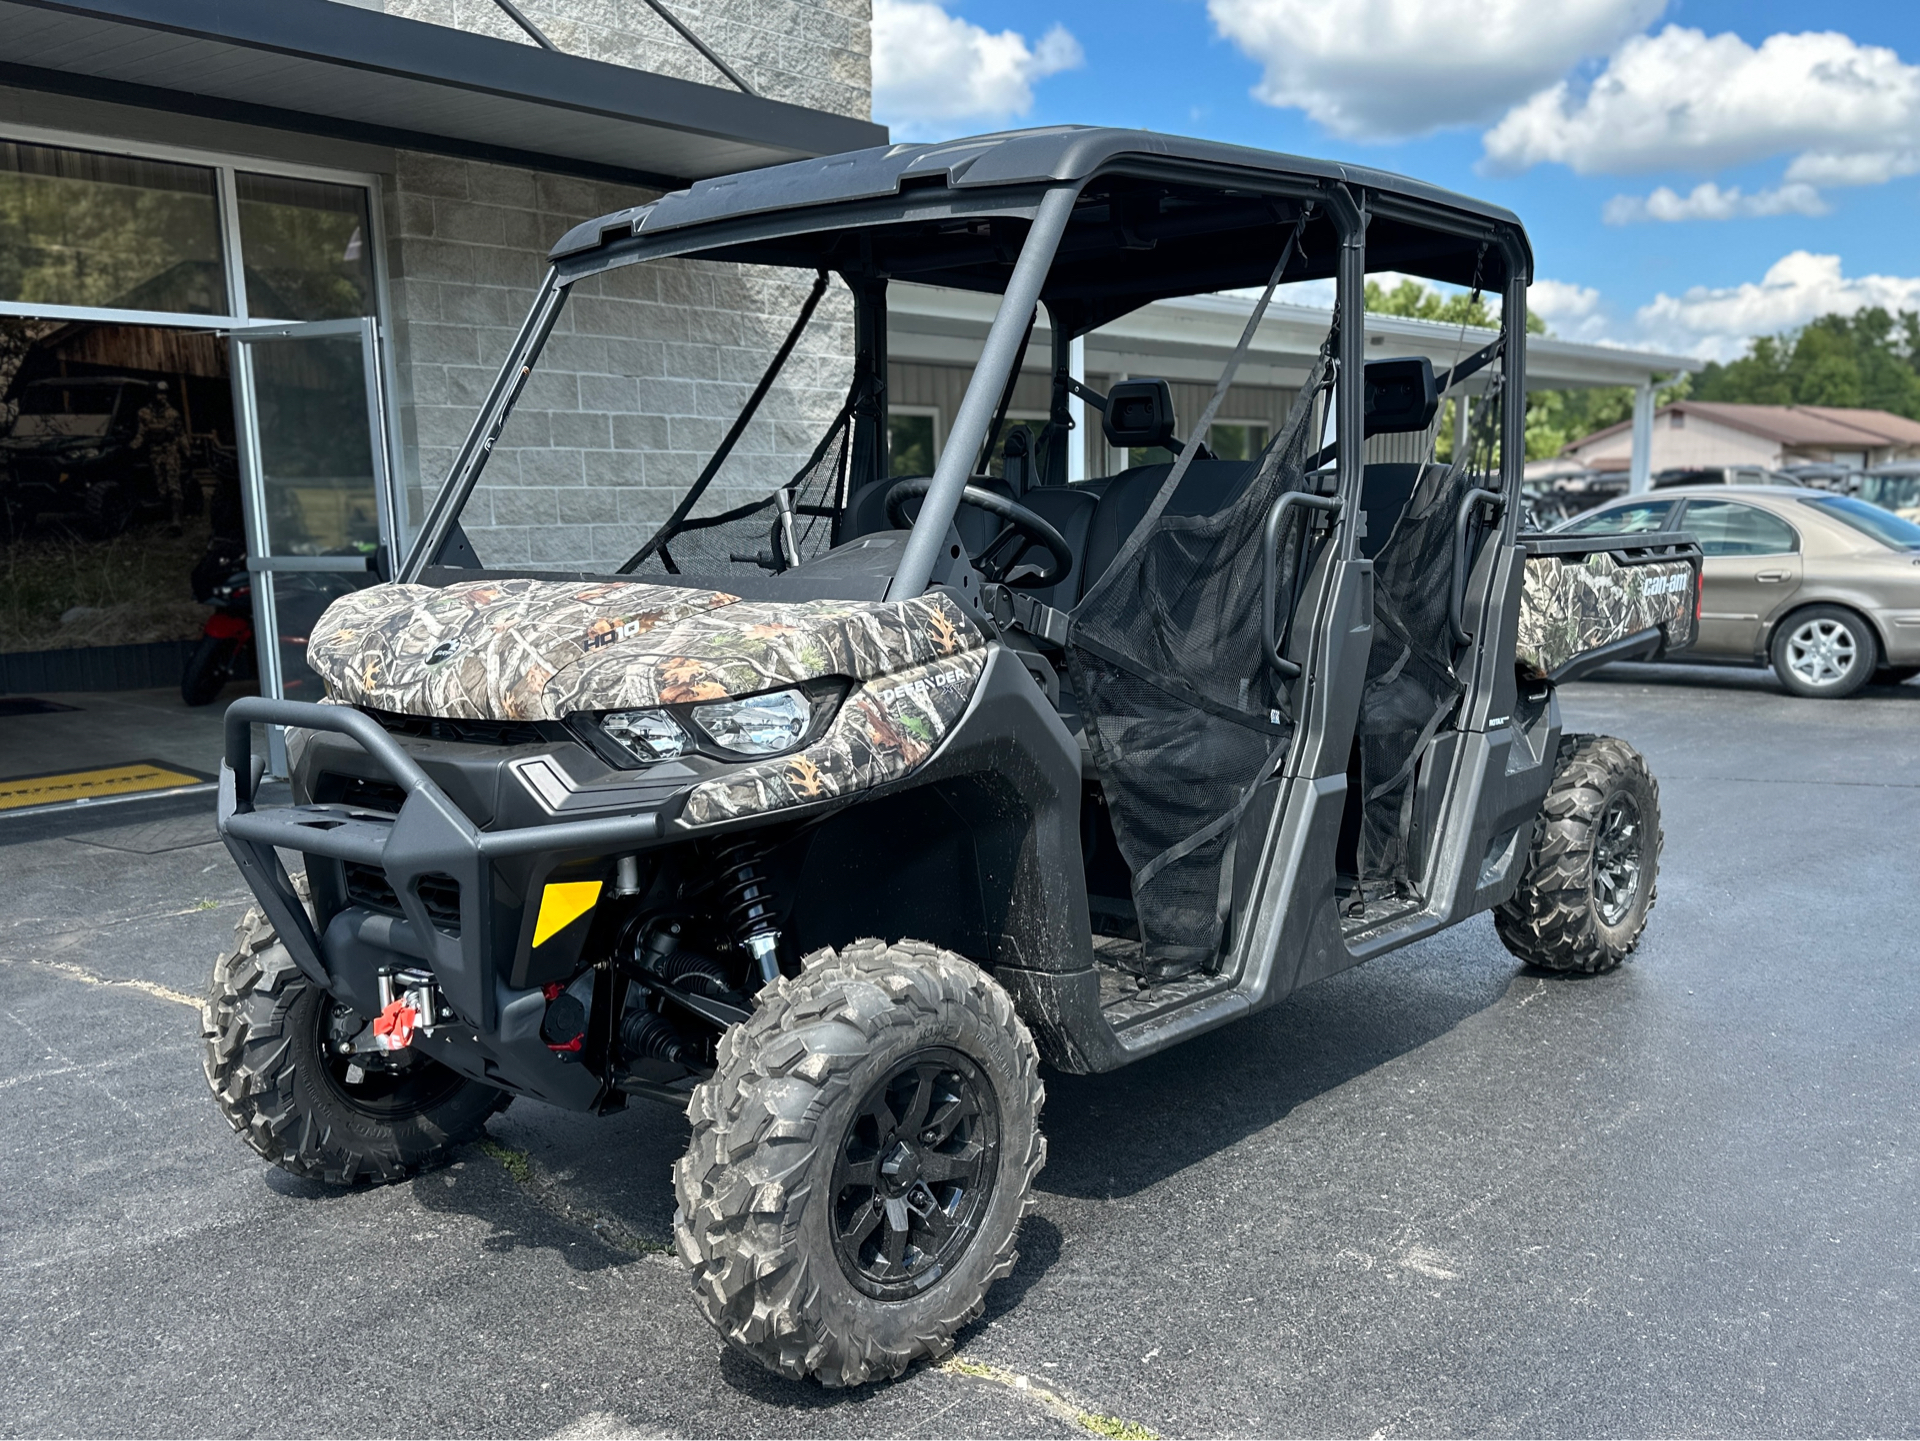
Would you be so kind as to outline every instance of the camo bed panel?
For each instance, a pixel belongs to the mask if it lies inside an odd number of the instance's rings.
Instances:
[[[828,731],[815,743],[798,753],[764,762],[699,785],[689,795],[681,819],[696,826],[804,805],[870,789],[906,775],[933,753],[963,715],[985,663],[985,651],[977,648],[869,681],[847,696]]]
[[[399,713],[459,719],[536,720],[561,718],[569,713],[721,698],[839,674],[861,682],[983,647],[986,638],[957,605],[940,593],[900,602],[805,601],[790,603],[747,602],[727,593],[642,583],[574,583],[511,579],[438,589],[417,585],[381,585],[342,596],[315,627],[307,656],[336,700]]]
[[[1677,647],[1691,641],[1694,602],[1693,563],[1686,558],[1625,565],[1605,551],[1583,556],[1533,556],[1527,560],[1515,658],[1522,671],[1538,679],[1550,676],[1573,658],[1664,624],[1670,627],[1669,641]]]

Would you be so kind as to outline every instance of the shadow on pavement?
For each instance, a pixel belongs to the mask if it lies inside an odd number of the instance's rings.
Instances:
[[[1465,942],[1427,942],[1310,986],[1271,1009],[1107,1075],[1077,1076],[1048,1072],[1044,1129],[1049,1141],[1049,1160],[1037,1183],[1041,1191],[1090,1200],[1132,1195],[1271,1126],[1302,1104],[1435,1039],[1496,1002],[1522,968],[1478,925],[1451,933]]]

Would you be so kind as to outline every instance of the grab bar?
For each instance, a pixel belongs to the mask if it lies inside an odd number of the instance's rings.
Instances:
[[[1279,654],[1288,632],[1278,625],[1278,556],[1279,540],[1290,510],[1297,506],[1332,515],[1340,511],[1340,498],[1299,491],[1290,491],[1280,496],[1271,508],[1266,522],[1263,547],[1263,636],[1265,661],[1282,679],[1294,679],[1300,674],[1300,666]]]

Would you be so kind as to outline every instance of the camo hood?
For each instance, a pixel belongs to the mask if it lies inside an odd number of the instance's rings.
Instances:
[[[591,583],[506,579],[445,587],[386,584],[350,593],[332,603],[312,632],[307,659],[337,701],[405,714],[459,719],[544,720],[572,713],[724,698],[832,675],[867,681],[984,648],[985,636],[952,600],[937,593],[898,602],[841,601],[749,602],[725,592],[643,583]]]

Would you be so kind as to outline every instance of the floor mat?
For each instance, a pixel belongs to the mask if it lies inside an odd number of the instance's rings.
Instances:
[[[27,715],[77,711],[77,707],[31,697],[12,697],[0,696],[0,718]]]
[[[212,783],[212,777],[148,760],[83,771],[54,773],[0,780],[0,813],[67,803],[78,803],[172,790]]]

